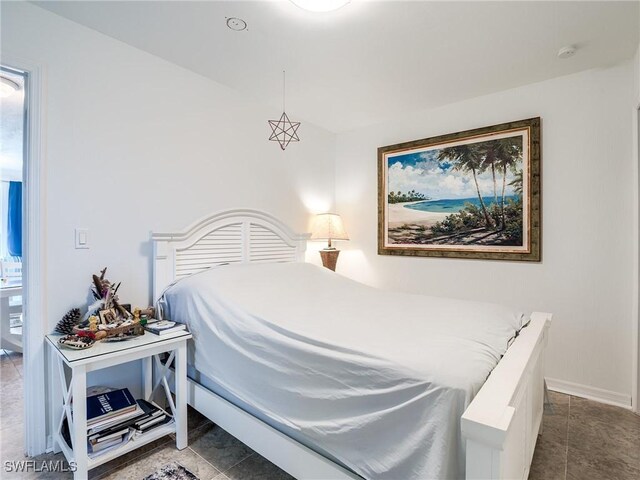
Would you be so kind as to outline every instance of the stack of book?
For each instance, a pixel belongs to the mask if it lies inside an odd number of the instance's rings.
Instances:
[[[86,411],[88,428],[99,427],[123,420],[125,416],[128,417],[135,415],[138,409],[138,405],[128,389],[124,388],[94,395],[88,396]]]
[[[141,399],[135,400],[127,388],[125,388],[87,397],[87,444],[89,457],[94,458],[129,441],[135,436],[142,435],[155,428],[173,421],[172,416],[156,405]],[[65,420],[63,427],[63,436],[70,447],[72,446],[68,428],[68,424]]]
[[[173,421],[172,417],[163,410],[152,403],[139,399],[137,403],[136,415],[122,419],[115,424],[111,423],[97,428],[91,428],[88,432],[88,450],[89,454],[97,454],[105,451],[111,447],[115,447],[127,442],[133,437],[137,435],[141,435],[155,428]]]
[[[157,335],[164,335],[182,330],[186,330],[186,325],[184,324],[168,320],[161,320],[151,319],[145,326],[146,330]]]

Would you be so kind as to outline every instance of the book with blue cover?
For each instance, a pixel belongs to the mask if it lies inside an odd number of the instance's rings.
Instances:
[[[109,417],[125,414],[136,410],[137,404],[133,396],[127,388],[116,390],[87,397],[87,422],[88,426]]]

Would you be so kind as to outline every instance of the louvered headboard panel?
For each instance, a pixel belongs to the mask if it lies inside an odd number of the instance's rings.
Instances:
[[[201,220],[182,232],[174,233],[154,233],[152,237],[154,248],[153,302],[173,280],[182,278],[214,266],[226,263],[303,262],[308,234],[295,234],[288,227],[271,215],[255,210],[244,209],[221,212]]]
[[[297,249],[295,245],[292,245],[285,240],[276,232],[269,228],[259,224],[254,223],[250,223],[249,228],[249,243],[248,262],[292,262],[296,261]]]
[[[181,278],[187,276],[210,267],[224,263],[239,263],[243,261],[243,238],[242,240],[243,227],[242,223],[235,223],[219,228],[207,234],[193,244],[183,248],[176,248],[175,253],[175,278]]]

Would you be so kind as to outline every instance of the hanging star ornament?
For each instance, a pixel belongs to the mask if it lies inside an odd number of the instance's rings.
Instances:
[[[269,138],[270,141],[277,141],[280,145],[281,149],[284,151],[291,141],[296,142],[300,140],[297,134],[297,131],[300,125],[300,122],[291,122],[284,110],[279,120],[269,120],[268,122],[272,130],[272,134]]]
[[[282,108],[283,112],[279,120],[267,120],[272,130],[272,134],[269,138],[270,141],[276,141],[280,144],[281,150],[284,151],[291,141],[296,142],[300,141],[297,132],[301,122],[291,122],[286,113],[285,100],[286,72],[283,70],[283,101]]]

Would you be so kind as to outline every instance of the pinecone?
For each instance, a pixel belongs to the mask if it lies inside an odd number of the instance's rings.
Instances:
[[[60,320],[56,326],[55,331],[62,334],[73,334],[73,327],[79,324],[81,320],[81,313],[79,308],[73,308]]]

